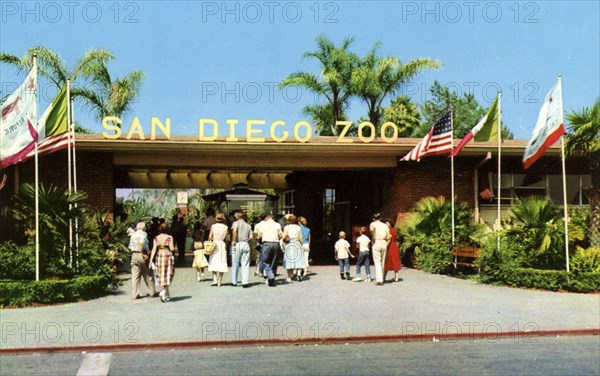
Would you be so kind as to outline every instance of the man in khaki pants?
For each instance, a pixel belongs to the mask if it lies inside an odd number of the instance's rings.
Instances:
[[[378,212],[373,215],[373,221],[370,225],[370,230],[373,243],[372,250],[375,269],[375,273],[376,285],[380,286],[384,284],[383,269],[387,250],[391,237],[388,226],[384,223],[381,222],[381,216]]]
[[[155,296],[156,294],[154,282],[147,264],[144,258],[148,251],[148,237],[145,231],[145,222],[139,222],[136,226],[136,231],[131,235],[130,239],[129,248],[132,252],[131,257],[131,270],[132,292],[132,298],[135,299],[140,298],[139,289],[141,278],[143,278],[146,285],[150,291],[150,296]]]

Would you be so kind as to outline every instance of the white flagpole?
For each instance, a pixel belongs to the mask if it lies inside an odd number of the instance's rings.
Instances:
[[[67,149],[68,165],[68,189],[69,195],[72,191],[72,169],[71,146],[71,136],[70,132],[71,122],[71,108],[70,110],[71,103],[69,99],[70,97],[70,80],[68,79],[66,83],[66,96],[67,104],[66,102],[67,109],[68,145]],[[69,219],[69,263],[72,268],[73,266],[73,226],[72,221],[73,220]],[[69,209],[70,211],[73,205],[69,204]]]
[[[72,127],[70,129],[70,137],[72,137],[73,147],[72,146],[73,169],[73,187],[75,193],[78,189],[77,186],[77,173],[76,154],[75,133],[74,126],[75,128],[74,117],[74,113],[73,108],[74,100],[69,97],[68,100],[71,104],[70,108],[71,112]],[[76,256],[75,261],[78,269],[78,256],[79,246],[78,225],[78,221],[79,220],[75,219],[75,246]],[[77,207],[77,204],[74,205]]]
[[[454,144],[453,121],[453,109],[450,105],[450,113],[451,133],[452,137],[451,160],[451,212],[452,220],[451,218],[452,232],[452,246],[456,245],[455,244],[455,209],[454,174]],[[457,269],[457,255],[454,258],[454,268]]]
[[[38,140],[34,140],[35,150],[34,156],[35,176],[35,246],[36,268],[36,281],[40,281],[40,255],[39,232],[39,177],[38,154]],[[36,70],[34,90],[33,111],[35,118],[37,129],[37,96],[36,98],[38,84],[37,81],[37,56],[33,54],[33,66]]]
[[[497,191],[497,226],[498,224],[497,233],[497,247],[498,253],[500,250],[500,240],[501,218],[501,91],[498,94],[498,115],[497,138],[498,160],[497,183],[498,186]]]
[[[452,245],[455,246],[455,207],[454,172],[454,158],[453,151],[454,147],[453,134],[453,109],[454,108],[450,107],[450,113],[451,131],[452,139],[451,162],[451,200],[452,208],[451,212],[452,216]]]
[[[566,265],[566,271],[570,273],[569,254],[569,246],[568,223],[568,205],[567,196],[566,173],[565,159],[564,144],[564,134],[561,138],[561,150],[562,172],[563,194],[564,220],[565,247]],[[561,114],[560,118],[564,120],[563,116],[562,95],[562,84],[561,77],[562,76],[558,75],[558,80],[560,91],[561,98],[560,99],[561,106],[560,107]]]

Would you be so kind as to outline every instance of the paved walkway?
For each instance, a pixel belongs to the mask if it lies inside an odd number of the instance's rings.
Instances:
[[[233,287],[230,283],[230,274],[226,274],[222,287],[211,287],[209,280],[197,283],[193,268],[178,268],[171,290],[172,301],[162,304],[158,298],[131,299],[129,278],[116,294],[85,302],[43,307],[1,310],[0,349],[82,347],[98,345],[124,347],[146,344],[187,343],[218,345],[220,341],[262,342],[277,341],[315,341],[334,338],[431,335],[440,336],[459,334],[464,336],[485,333],[490,337],[510,335],[516,333],[520,336],[541,334],[545,332],[578,330],[600,334],[600,295],[549,292],[483,285],[446,276],[434,275],[406,268],[400,272],[404,281],[377,286],[373,283],[344,281],[340,279],[337,266],[316,266],[305,281],[288,283],[278,277],[279,284],[276,288],[267,287],[259,277],[251,277],[251,288]]]

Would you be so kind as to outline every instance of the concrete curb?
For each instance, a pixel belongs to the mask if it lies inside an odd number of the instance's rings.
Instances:
[[[600,329],[589,329],[554,330],[532,331],[520,331],[496,333],[491,334],[486,332],[435,334],[437,333],[381,336],[332,337],[328,338],[301,338],[293,340],[289,339],[217,341],[200,341],[153,343],[77,346],[64,346],[29,348],[8,348],[0,349],[0,354],[22,354],[45,353],[118,351],[153,350],[192,348],[232,347],[237,346],[272,346],[295,345],[328,345],[352,343],[407,342],[437,342],[442,341],[449,342],[469,340],[480,340],[497,341],[501,339],[531,340],[537,337],[568,336],[595,336],[600,335]]]

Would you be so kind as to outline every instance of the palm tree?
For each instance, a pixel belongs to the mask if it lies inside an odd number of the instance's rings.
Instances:
[[[401,85],[407,82],[421,72],[427,69],[437,69],[442,65],[439,61],[427,58],[420,58],[412,60],[403,65],[396,57],[378,57],[376,53],[381,43],[376,43],[370,52],[360,61],[358,67],[352,71],[352,84],[354,92],[364,100],[368,107],[368,113],[369,121],[377,127],[381,125],[380,120],[383,114],[382,107],[382,102],[388,94],[394,94],[400,89]]]
[[[517,201],[510,207],[510,218],[509,225],[506,231],[512,242],[522,245],[524,267],[532,267],[544,269],[561,269],[564,262],[564,229],[562,213],[552,200],[545,197],[538,197],[532,196]],[[584,236],[583,230],[571,222],[569,228],[570,241],[582,240]]]
[[[51,268],[51,273],[59,274],[67,272],[69,245],[67,239],[69,239],[69,222],[83,221],[83,204],[87,197],[86,193],[81,191],[75,192],[59,189],[54,186],[47,187],[41,184],[39,188],[39,218],[40,240],[40,259],[44,272],[49,272],[47,267]],[[24,228],[26,234],[31,240],[35,234],[35,189],[33,184],[25,183],[21,186],[20,192],[16,197],[17,204],[13,212],[14,217]]]
[[[321,63],[322,67],[321,74],[317,76],[311,73],[303,72],[296,72],[291,74],[278,85],[280,89],[288,86],[299,87],[303,87],[325,98],[330,109],[332,120],[328,127],[320,128],[321,134],[338,135],[338,130],[335,123],[343,118],[343,110],[347,105],[352,93],[351,83],[352,71],[358,60],[356,56],[347,50],[353,41],[353,38],[346,38],[339,47],[336,47],[333,42],[323,35],[319,35],[316,39],[318,47],[316,51],[312,52],[308,52],[303,55],[304,58],[315,58]]]
[[[569,122],[565,148],[568,155],[588,157],[591,176],[591,186],[585,190],[589,198],[591,215],[590,220],[590,233],[589,235],[591,246],[595,248],[600,248],[600,98],[596,100],[591,108],[585,107],[578,112],[572,110],[567,116]]]
[[[55,52],[45,47],[39,46],[35,46],[28,49],[24,57],[20,58],[14,55],[3,52],[0,52],[0,62],[14,66],[20,72],[27,70],[31,68],[34,54],[37,58],[38,72],[42,75],[47,78],[59,89],[63,87],[68,79],[75,81],[81,72],[91,65],[100,62],[105,62],[113,58],[112,53],[105,49],[92,49],[86,52],[70,69],[61,57]]]
[[[121,117],[126,111],[130,110],[132,104],[138,95],[140,87],[144,78],[143,72],[135,70],[131,72],[122,78],[112,78],[109,72],[105,61],[97,61],[84,67],[82,71],[82,76],[90,80],[94,88],[78,87],[73,89],[74,94],[82,99],[84,103],[90,107],[92,112],[95,112],[97,119],[100,120],[107,116],[114,116]]]

